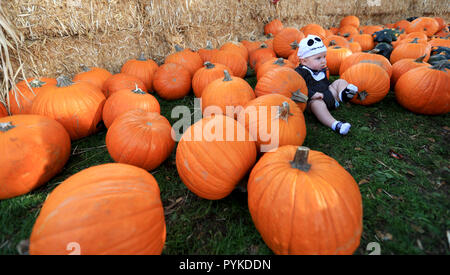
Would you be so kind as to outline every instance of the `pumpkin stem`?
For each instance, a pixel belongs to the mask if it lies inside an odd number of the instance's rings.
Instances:
[[[432,66],[431,65],[431,69],[435,69],[437,70],[444,71],[445,73],[446,69],[450,69],[450,62],[447,60],[443,60],[438,62]]]
[[[146,92],[145,92],[141,89],[138,87],[137,83],[135,83],[135,89],[132,90],[133,93],[138,94],[146,94]]]
[[[283,66],[285,65],[284,60],[284,58],[280,58],[282,57],[279,58],[272,64],[276,65]]]
[[[179,45],[175,45],[175,48],[176,52],[179,52],[183,50],[183,48]]]
[[[426,58],[426,54],[423,55],[415,60],[414,61],[418,63],[423,63],[424,61],[425,56]]]
[[[146,60],[144,52],[141,52],[140,56],[136,59],[139,61],[146,61],[147,59]]]
[[[297,49],[299,46],[298,42],[296,41],[295,41],[290,44],[290,45],[293,50]]]
[[[10,122],[0,123],[0,132],[6,132],[11,129],[17,127],[13,125],[12,124],[11,120]]]
[[[266,36],[267,39],[270,39],[274,38],[273,34],[272,33],[268,33]]]
[[[55,86],[60,87],[66,87],[70,86],[74,84],[75,83],[71,81],[71,79],[64,75],[60,75],[56,80],[57,80],[57,85]]]
[[[87,72],[91,70],[89,67],[83,64],[83,65],[80,66],[80,67],[83,72]]]
[[[289,103],[285,101],[285,103],[284,101],[280,107],[279,105],[279,110],[277,115],[276,118],[280,118],[286,121],[287,123],[289,115],[293,115],[290,111],[290,107]]]
[[[308,98],[308,96],[307,96],[302,93],[301,93],[300,89],[296,91],[292,94],[292,95],[291,99],[296,102],[304,103],[307,102]]]
[[[224,70],[224,77],[223,81],[225,82],[226,81],[232,81],[232,79],[228,71],[226,70]]]
[[[337,44],[335,40],[331,40],[329,43],[329,47],[330,46],[338,45]]]
[[[263,43],[262,43],[259,48],[266,48],[269,46],[267,44]]]
[[[367,97],[369,95],[366,91],[362,91],[358,93],[358,99],[361,99],[359,100],[364,101]]]
[[[418,39],[417,37],[413,39],[410,43],[418,43],[418,41],[419,37]]]
[[[293,161],[290,162],[292,168],[298,169],[302,171],[307,172],[311,169],[311,165],[307,162],[310,148],[303,146],[298,146],[297,149],[296,153],[295,153]]]
[[[207,62],[203,62],[205,63],[203,64],[207,69],[211,69],[215,67],[215,65],[209,61],[205,61]]]
[[[208,40],[206,43],[206,49],[211,49],[209,50],[213,49],[212,42]]]
[[[37,88],[41,87],[45,84],[47,83],[42,81],[38,78],[36,78],[34,79],[33,80],[29,82],[29,85],[33,88]]]

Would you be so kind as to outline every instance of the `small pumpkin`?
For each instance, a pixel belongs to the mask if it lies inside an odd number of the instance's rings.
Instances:
[[[99,88],[87,82],[72,82],[69,78],[63,76],[57,77],[57,86],[47,86],[35,97],[31,110],[32,113],[50,117],[56,120],[62,124],[69,134],[71,139],[74,140],[88,136],[94,133],[98,130],[98,125],[102,118],[102,111],[106,98]]]
[[[153,176],[142,168],[120,163],[108,163],[85,169],[69,177],[56,187],[46,199],[32,228],[29,251],[31,255],[67,255],[71,253],[69,245],[74,244],[79,248],[76,252],[82,255],[94,255],[109,254],[113,255],[154,254],[162,254],[166,237],[166,229],[164,211],[160,195],[160,190],[157,182]]]
[[[295,28],[290,27],[286,27],[274,36],[273,45],[273,49],[278,57],[288,58],[291,54],[298,51],[298,46],[300,42],[305,36],[302,32]]]
[[[348,48],[346,48],[338,46],[332,46],[327,49],[327,53],[326,58],[327,62],[327,66],[331,75],[338,75],[339,73],[340,66],[343,60],[347,57],[351,55],[352,55],[352,51]]]
[[[149,112],[153,112],[160,113],[160,105],[156,98],[152,95],[145,92],[138,88],[132,90],[128,89],[121,90],[115,93],[107,99],[105,103],[103,108],[102,115],[103,121],[106,127],[109,128],[116,118],[122,114],[134,109],[141,109]]]
[[[220,50],[227,50],[239,53],[244,59],[248,63],[249,55],[247,48],[240,42],[234,41],[229,41],[225,43],[220,47]]]
[[[172,133],[172,128],[168,120],[157,112],[150,112],[140,109],[133,109],[118,116],[108,129],[106,136],[106,146],[109,153],[116,162],[130,164],[144,169],[150,171],[155,169],[164,161],[169,157],[174,148],[175,144]]]
[[[142,53],[138,58],[134,59],[127,60],[122,66],[120,72],[135,76],[142,80],[146,87],[147,91],[152,91],[153,89],[152,82],[153,84],[153,76],[155,72],[159,67],[157,63],[151,59],[146,59],[144,53]]]
[[[135,76],[124,73],[118,73],[111,76],[104,82],[102,91],[104,92],[106,98],[110,97],[111,95],[120,90],[127,89],[134,89],[136,86],[142,90],[146,92],[147,92],[147,90],[146,86],[143,81],[139,78]]]
[[[212,63],[208,61],[204,63],[204,67],[198,70],[197,71],[192,79],[192,88],[194,93],[197,98],[200,98],[204,89],[208,84],[217,79],[221,78],[224,74],[223,73],[225,69],[230,73],[232,73],[230,69],[225,65],[218,63]]]
[[[340,20],[339,27],[340,28],[344,26],[348,26],[349,25],[355,28],[359,28],[360,24],[360,21],[358,17],[354,15],[347,15]]]
[[[429,42],[418,42],[418,38],[414,38],[411,42],[400,44],[396,47],[394,49],[391,54],[390,59],[390,63],[394,64],[398,61],[405,58],[418,58],[424,55],[425,55],[424,62],[428,61],[429,58],[431,53],[431,46],[427,43]]]
[[[206,46],[205,48],[202,48],[198,50],[197,51],[201,58],[203,62],[211,61],[212,56],[220,50],[218,49],[213,48],[211,41],[207,41]]]
[[[295,145],[302,145],[306,136],[306,128],[304,116],[302,110],[298,107],[294,101],[280,94],[267,94],[250,101],[244,106],[244,110],[238,115],[238,120],[249,132],[251,136],[256,142],[258,152],[263,153],[267,152],[281,146],[290,144]]]
[[[212,57],[211,62],[213,63],[217,63],[222,64],[230,68],[232,74],[235,76],[239,77],[244,78],[247,72],[248,67],[247,66],[247,62],[244,58],[240,53],[227,50],[220,50]]]
[[[286,145],[263,155],[251,171],[248,183],[248,204],[250,213],[256,228],[269,248],[276,254],[353,254],[359,246],[363,227],[363,209],[361,193],[355,180],[336,160],[320,152],[301,146]]]
[[[294,69],[287,67],[279,67],[271,70],[264,74],[258,81],[255,87],[255,93],[257,97],[270,94],[279,94],[289,98],[295,102],[296,102],[298,107],[303,111],[306,109],[306,104],[308,97],[308,89],[305,81]]]
[[[266,44],[263,43],[258,49],[256,49],[250,54],[249,59],[249,65],[253,70],[261,61],[261,63],[277,57],[275,52],[271,49],[268,48]]]
[[[391,78],[391,86],[394,87],[396,83],[401,76],[402,75],[408,71],[415,68],[423,66],[429,66],[428,62],[424,62],[424,58],[427,56],[425,55],[422,56],[416,59],[408,58],[402,59],[397,62],[392,66],[393,70],[393,72]]]
[[[271,34],[274,36],[285,27],[283,26],[282,22],[278,19],[274,19],[264,25],[264,35]]]
[[[375,44],[372,35],[368,34],[357,34],[353,36],[352,37],[353,41],[355,41],[359,43],[361,45],[362,51],[367,51],[372,50],[375,46]]]
[[[430,17],[419,17],[415,19],[411,22],[411,23],[406,30],[406,33],[417,32],[423,32],[429,37],[430,37],[436,33],[439,29],[439,24],[434,18]]]
[[[338,46],[342,47],[349,48],[349,41],[343,37],[341,36],[336,35],[332,35],[327,37],[323,40],[324,45],[327,47],[334,46]]]
[[[168,100],[174,100],[182,98],[186,96],[190,92],[192,85],[192,77],[190,73],[186,67],[176,63],[167,63],[160,66],[155,73],[153,79],[153,86],[157,94],[162,98]]]
[[[204,116],[207,116],[217,112],[235,118],[246,103],[255,98],[254,92],[251,86],[242,78],[230,75],[226,69],[223,73],[224,77],[215,80],[208,84],[203,91],[201,98],[202,100],[202,111]],[[215,107],[213,111],[211,107]]]
[[[214,115],[202,119],[189,127],[182,136],[177,146],[176,153],[176,165],[178,173],[182,181],[191,192],[204,199],[215,200],[221,199],[229,195],[253,166],[256,160],[256,150],[255,141],[251,140],[246,129],[234,119],[227,116],[219,115]]]
[[[196,71],[202,67],[203,63],[203,61],[199,54],[200,53],[195,52],[190,49],[186,48],[186,49],[181,48],[178,44],[175,47],[176,52],[169,54],[165,59],[164,64],[173,63],[179,64],[186,68],[189,72],[192,79],[192,77]]]
[[[351,99],[352,103],[363,105],[370,105],[376,103],[380,101],[386,96],[389,91],[390,85],[390,78],[387,72],[381,67],[375,64],[362,62],[354,65],[349,68],[341,75],[341,79],[345,80],[349,83],[351,83],[358,87],[358,94]]]
[[[104,89],[104,83],[108,78],[112,76],[112,73],[111,73],[107,70],[103,68],[97,67],[89,67],[82,65],[81,68],[82,72],[77,73],[73,78],[73,81],[76,82],[81,81],[85,81],[96,86],[101,89],[104,94],[106,94],[106,91],[102,89]]]
[[[300,30],[305,36],[306,37],[310,34],[318,36],[323,40],[326,36],[326,32],[324,28],[321,25],[313,23],[311,23],[302,27]]]
[[[5,199],[14,197],[25,194],[38,187],[46,183],[57,174],[61,171],[68,160],[71,152],[71,143],[69,135],[62,125],[58,122],[48,117],[26,114],[28,115],[15,115],[0,118],[0,199]]]
[[[450,81],[450,61],[443,61],[433,66],[421,66],[411,70],[400,76],[395,86],[395,96],[400,105],[409,110],[415,113],[429,115],[447,114],[450,110]]]

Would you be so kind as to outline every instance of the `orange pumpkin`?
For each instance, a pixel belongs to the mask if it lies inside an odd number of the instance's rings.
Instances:
[[[323,40],[326,36],[326,32],[324,28],[323,27],[319,25],[314,23],[310,23],[302,27],[300,30],[304,35],[306,37],[310,34],[318,36]]]
[[[0,101],[0,118],[6,116],[10,115],[8,113],[8,111],[5,105]]]
[[[447,114],[450,110],[450,76],[449,63],[444,61],[433,66],[422,66],[411,70],[403,74],[396,83],[395,88],[395,92],[396,100],[405,108],[415,113],[429,115]]]
[[[153,90],[152,84],[153,80],[153,76],[155,72],[158,68],[158,64],[154,61],[150,59],[146,59],[143,52],[137,59],[131,59],[125,62],[121,68],[120,72],[135,76],[142,80],[146,87],[149,92]]]
[[[285,27],[283,26],[282,22],[278,19],[274,19],[264,25],[264,35],[271,34],[274,36]]]
[[[160,196],[160,190],[158,184],[153,176],[143,169],[130,165],[118,163],[109,163],[88,168],[71,176],[60,184],[49,194],[40,211],[31,233],[29,251],[31,255],[46,254],[58,254],[67,255],[71,253],[78,253],[82,255],[96,255],[107,254],[116,255],[147,254],[161,254],[166,238],[166,229],[164,211]],[[75,251],[71,250],[75,247]]]
[[[270,94],[279,94],[289,98],[295,102],[296,102],[298,107],[303,111],[306,109],[306,105],[308,90],[305,80],[293,69],[288,67],[279,67],[271,70],[264,74],[258,81],[255,87],[255,93],[257,97]]]
[[[186,67],[176,63],[167,63],[160,66],[155,73],[153,81],[153,86],[157,94],[164,99],[169,100],[174,100],[182,98],[186,96],[190,92],[192,83],[191,81],[192,77],[190,73]]]
[[[370,63],[378,65],[384,69],[388,73],[389,77],[392,75],[392,66],[390,62],[387,58],[383,56],[378,54],[362,52],[357,52],[359,53],[354,53],[343,60],[339,69],[339,75],[341,75],[350,67],[355,64],[363,62],[364,63]]]
[[[235,76],[239,77],[244,78],[247,72],[247,62],[241,54],[237,52],[226,50],[219,50],[211,59],[212,64],[213,63],[217,63],[222,64],[230,68],[232,74]]]
[[[434,18],[430,17],[419,17],[414,20],[411,23],[406,29],[406,33],[417,32],[423,32],[429,37],[430,37],[439,31],[439,24]]]
[[[363,209],[361,193],[355,180],[337,161],[321,152],[291,145],[279,147],[276,151],[264,154],[251,171],[247,186],[248,190],[248,204],[250,213],[256,228],[269,248],[276,254],[353,254],[359,245],[363,227]]]
[[[375,64],[367,63],[359,63],[354,65],[349,68],[341,75],[341,79],[345,80],[349,83],[351,83],[358,87],[358,94],[351,99],[352,103],[363,105],[370,105],[376,103],[380,101],[386,96],[389,91],[390,85],[390,78],[387,72],[381,67]]]
[[[77,73],[74,77],[73,80],[75,82],[81,81],[85,81],[101,89],[104,94],[106,94],[106,91],[102,89],[104,89],[104,84],[107,79],[113,75],[107,70],[103,68],[97,67],[93,67],[81,66],[82,72]]]
[[[273,69],[283,67],[289,67],[293,69],[295,69],[295,64],[294,64],[288,60],[283,58],[272,58],[264,62],[260,62],[258,67],[255,67],[257,80],[259,80],[264,74]]]
[[[172,137],[172,128],[168,120],[157,112],[150,112],[140,109],[133,109],[117,117],[108,129],[106,136],[106,146],[109,153],[116,162],[130,164],[148,170],[154,170],[165,160],[166,160],[174,149],[175,143]]]
[[[103,108],[102,115],[103,121],[106,127],[109,128],[116,118],[122,114],[134,109],[141,109],[149,112],[153,112],[160,113],[160,104],[154,96],[143,91],[138,88],[132,90],[128,89],[121,90],[115,93],[107,99],[105,103]]]
[[[16,88],[11,89],[9,92],[9,105],[11,114],[31,114],[31,107],[35,97],[43,90],[43,87],[56,85],[56,79],[52,78],[41,77],[39,78],[30,78],[26,80],[23,80],[16,84]]]
[[[425,55],[424,61],[426,62],[430,58],[431,48],[428,42],[418,42],[418,38],[415,38],[410,42],[399,44],[394,49],[391,53],[390,57],[390,61],[393,65],[398,61],[405,58],[418,58]]]
[[[358,28],[351,25],[345,25],[341,27],[340,27],[338,32],[338,36],[339,35],[347,39],[348,40],[355,35],[359,34]]]
[[[103,85],[103,89],[102,89],[106,97],[107,98],[116,92],[120,90],[127,89],[133,89],[137,87],[146,92],[147,92],[147,90],[146,86],[143,81],[139,78],[135,76],[123,73],[118,73],[111,76],[105,81]]]
[[[249,55],[247,48],[240,42],[230,41],[225,43],[220,47],[220,50],[227,50],[239,53],[244,59],[248,63]]]
[[[351,55],[352,55],[352,51],[348,48],[346,48],[338,46],[332,46],[327,49],[327,53],[326,58],[327,62],[327,66],[331,75],[338,75],[339,73],[340,66],[343,60],[347,57]]]
[[[62,124],[69,134],[71,139],[74,140],[88,136],[94,133],[98,130],[98,125],[102,117],[102,111],[106,98],[99,88],[86,82],[73,82],[68,78],[64,76],[57,77],[57,86],[46,86],[34,99],[31,111],[34,114],[38,114],[52,118],[56,120]]]
[[[194,52],[190,49],[184,49],[177,45],[175,46],[176,52],[173,53],[168,55],[165,59],[164,64],[173,63],[179,64],[186,68],[189,72],[191,77],[195,74],[195,72],[203,66],[203,61],[199,54],[196,52]]]
[[[360,24],[360,21],[358,17],[354,15],[350,15],[343,17],[340,21],[339,28],[341,28],[345,26],[351,26],[355,28],[359,28]]]
[[[272,49],[268,48],[266,44],[263,43],[258,49],[256,49],[250,54],[249,59],[249,66],[253,69],[255,69],[258,64],[258,63],[268,61],[268,60],[276,57],[276,53]]]
[[[220,50],[218,49],[213,48],[211,41],[207,41],[207,44],[205,48],[202,48],[197,51],[201,58],[203,62],[211,61],[212,56]]]
[[[331,35],[327,37],[326,37],[323,42],[326,47],[334,46],[338,46],[347,48],[349,47],[349,43],[348,40],[341,36],[335,35]]]
[[[292,53],[297,52],[299,42],[306,36],[302,32],[295,28],[290,27],[286,27],[274,36],[273,45],[273,49],[278,57],[288,58]]]
[[[397,81],[403,74],[412,69],[423,66],[429,66],[429,64],[423,61],[426,56],[427,55],[424,55],[416,59],[410,58],[408,58],[402,59],[395,63],[392,67],[391,86],[394,87]]]
[[[361,45],[357,42],[353,41],[353,39],[351,39],[347,42],[349,42],[349,48],[352,52],[353,53],[361,52],[362,50],[362,49]]]
[[[224,74],[223,75],[224,69],[231,73],[231,69],[226,66],[222,64],[216,63],[212,63],[208,61],[204,63],[204,67],[198,70],[194,75],[192,82],[192,88],[194,93],[196,97],[200,98],[204,89],[208,84],[217,79],[221,78]]]
[[[56,121],[47,117],[35,115],[14,115],[0,118],[0,199],[6,199],[25,194],[38,187],[46,183],[58,173],[61,171],[68,160],[71,152],[71,144],[69,135],[62,125]]]
[[[238,115],[238,120],[249,132],[251,136],[255,141],[259,152],[264,153],[281,146],[290,144],[295,145],[302,145],[306,135],[306,128],[304,116],[302,110],[298,107],[294,101],[280,94],[267,94],[250,101],[244,106],[244,110]]]
[[[362,51],[367,51],[372,50],[375,46],[375,44],[372,35],[368,34],[357,34],[352,36],[353,41],[358,42],[361,46]]]
[[[253,166],[256,160],[256,149],[255,142],[250,139],[248,133],[244,127],[234,119],[227,116],[219,115],[214,115],[202,119],[189,127],[182,136],[177,146],[176,153],[176,164],[178,173],[182,181],[190,191],[202,198],[213,200],[221,199],[229,195],[235,187],[244,177]],[[216,156],[223,156],[220,160]]]
[[[251,86],[244,79],[234,76],[232,78],[226,69],[223,73],[225,78],[220,78],[213,81],[205,87],[201,96],[202,102],[202,111],[204,116],[210,115],[213,113],[220,113],[235,118],[247,102],[255,98],[254,92]]]

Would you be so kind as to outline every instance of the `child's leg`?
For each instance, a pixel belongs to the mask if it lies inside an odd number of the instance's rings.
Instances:
[[[329,89],[333,95],[336,100],[342,102],[348,102],[355,95],[358,90],[358,88],[352,84],[349,84],[346,80],[342,79],[336,79],[329,87]]]
[[[308,106],[313,114],[315,115],[320,122],[326,126],[330,127],[333,130],[343,135],[347,134],[351,126],[349,123],[345,123],[340,121],[337,121],[330,113],[324,101],[320,99],[316,99],[318,100],[313,100],[309,102]]]

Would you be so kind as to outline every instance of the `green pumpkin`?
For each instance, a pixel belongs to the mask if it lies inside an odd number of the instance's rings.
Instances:
[[[384,42],[380,42],[370,51],[368,52],[382,55],[385,57],[389,60],[390,58],[391,53],[393,50],[393,46],[389,43]]]
[[[384,29],[374,33],[372,35],[374,42],[382,42],[391,43],[392,41],[396,41],[398,37],[402,32],[402,31],[398,29],[388,28],[389,29]]]

